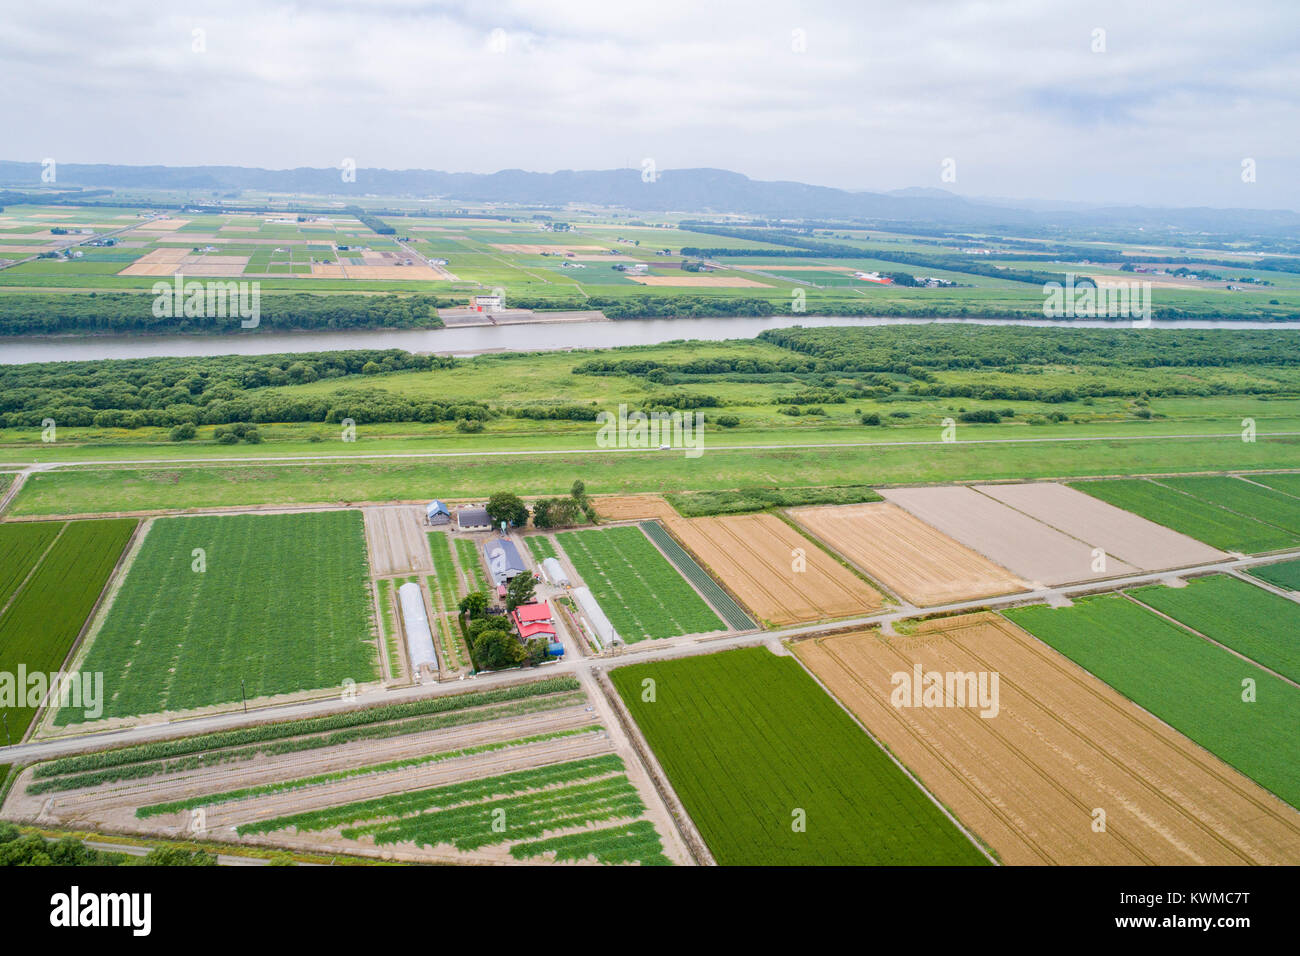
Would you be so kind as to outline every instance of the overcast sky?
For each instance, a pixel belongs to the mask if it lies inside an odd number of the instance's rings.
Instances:
[[[5,91],[0,100],[0,159],[171,165],[336,166],[347,156],[360,166],[478,172],[636,167],[651,157],[659,169],[716,166],[758,177],[876,190],[925,185],[980,196],[1300,209],[1300,2],[982,2],[927,0],[842,3],[691,0],[441,3],[232,0],[203,4],[89,0],[6,1],[0,47]],[[1254,160],[1256,182],[1243,182],[1242,163]],[[954,160],[955,182],[943,181],[944,159]]]

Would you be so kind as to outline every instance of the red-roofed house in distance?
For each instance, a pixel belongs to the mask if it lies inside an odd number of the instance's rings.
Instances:
[[[556,640],[556,629],[553,622],[553,615],[548,603],[544,601],[518,606],[512,613],[512,618],[522,640],[526,641],[536,638],[543,638],[553,644]]]

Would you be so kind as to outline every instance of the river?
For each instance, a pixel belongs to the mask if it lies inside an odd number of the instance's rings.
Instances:
[[[968,318],[960,319],[928,319],[889,317],[773,316],[537,323],[420,330],[314,331],[281,333],[254,331],[213,336],[193,335],[140,335],[17,337],[0,339],[0,364],[156,357],[180,357],[399,348],[413,352],[454,355],[469,355],[506,351],[545,351],[657,344],[679,339],[716,340],[753,337],[763,330],[798,326],[876,326],[938,323],[943,324],[1013,325],[1040,327],[1130,327],[1126,321]],[[1298,329],[1300,323],[1209,320],[1154,322],[1152,327],[1192,329]]]

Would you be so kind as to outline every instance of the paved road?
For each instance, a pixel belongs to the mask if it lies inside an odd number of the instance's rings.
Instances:
[[[1213,572],[1233,573],[1266,562],[1300,557],[1300,548],[1254,557],[1235,557],[1202,565],[1041,589],[998,597],[922,607],[905,604],[855,618],[713,637],[679,637],[632,645],[616,656],[568,658],[536,670],[489,673],[464,680],[424,684],[392,690],[376,687],[358,691],[353,699],[338,697],[319,698],[294,704],[270,706],[173,721],[157,721],[119,730],[0,747],[0,763],[34,762],[89,749],[124,746],[158,739],[230,729],[264,721],[321,716],[362,705],[368,706],[412,700],[448,693],[485,689],[521,680],[573,673],[581,679],[592,671],[628,663],[679,658],[757,644],[811,636],[835,630],[881,625],[920,615],[1004,607],[1036,601],[1067,601],[1076,596],[1158,582],[1185,575]]]

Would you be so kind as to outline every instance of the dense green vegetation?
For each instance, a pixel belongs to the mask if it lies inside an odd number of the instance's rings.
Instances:
[[[153,847],[143,856],[97,850],[86,846],[82,841],[70,836],[50,840],[37,833],[24,834],[12,823],[0,821],[0,866],[214,866],[218,864],[216,854],[204,850],[172,846]]]
[[[85,659],[84,669],[104,673],[107,689],[104,717],[118,717],[187,709],[257,697],[373,680],[377,655],[361,512],[352,510],[293,514],[209,516],[155,520]],[[60,725],[82,719],[78,709],[62,708],[55,719]]]
[[[561,532],[555,538],[625,643],[726,629],[723,622],[654,546],[639,527],[622,526],[599,530]]]
[[[0,616],[0,673],[17,674],[20,665],[30,674],[59,672],[138,524],[135,519],[66,522],[52,546]],[[17,739],[26,731],[38,708],[19,706],[6,710],[9,731]],[[106,696],[113,692],[113,682],[106,674],[102,690]],[[79,669],[87,678],[94,674],[97,668],[88,665]],[[79,699],[80,693],[70,698],[73,702],[94,703]]]
[[[880,501],[882,497],[866,484],[850,486],[807,488],[752,487],[710,492],[686,492],[668,495],[667,499],[681,515],[688,517],[695,517],[745,513],[775,508],[822,504],[843,504]]]
[[[57,522],[41,522],[37,523],[0,524],[0,610],[6,606],[14,593],[44,554],[64,526]]]
[[[614,827],[519,843],[511,847],[511,856],[519,860],[534,859],[550,855],[554,861],[580,861],[591,859],[604,864],[668,865],[669,861],[662,853],[662,845],[652,823],[642,820],[625,826]]]
[[[1112,479],[1072,483],[1073,488],[1224,550],[1244,552],[1262,552],[1288,547],[1300,541],[1296,535],[1247,515],[1228,510],[1208,500],[1191,496],[1168,486],[1165,482],[1146,479]]]
[[[1072,607],[1055,609],[1040,605],[1006,611],[1008,618],[1100,678],[1133,701],[1292,805],[1300,808],[1300,738],[1294,731],[1300,724],[1300,689],[1117,594],[1078,600]],[[1248,700],[1247,681],[1252,682],[1254,697]]]
[[[884,865],[983,864],[986,858],[791,657],[779,657],[764,648],[750,648],[656,663],[615,668],[609,674],[718,863],[725,865]]]
[[[74,333],[248,333],[238,315],[155,316],[154,296],[140,293],[104,292],[69,294],[51,292],[31,294],[9,294],[0,296],[0,335],[44,335]],[[435,308],[452,304],[454,300],[427,295],[349,296],[275,293],[260,296],[258,330],[284,331],[291,330],[387,328],[438,328],[442,325]],[[223,284],[235,280],[213,279]],[[171,277],[160,280],[171,285]]]
[[[1191,476],[1179,478],[1161,478],[1160,484],[1232,512],[1278,528],[1295,537],[1300,537],[1300,499],[1259,485],[1243,478],[1216,476]]]
[[[1219,574],[1191,579],[1184,588],[1153,586],[1137,588],[1126,592],[1139,601],[1292,680],[1300,683],[1300,604],[1229,575]]]
[[[1293,591],[1300,591],[1300,558],[1287,561],[1250,568],[1247,573],[1261,580],[1280,588]]]

